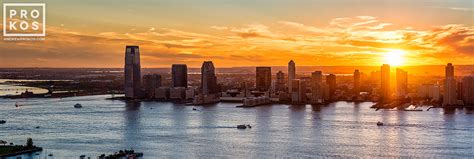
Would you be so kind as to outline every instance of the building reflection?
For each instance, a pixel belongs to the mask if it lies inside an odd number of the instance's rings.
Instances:
[[[456,110],[455,108],[443,108],[443,113],[446,114],[455,114]]]
[[[311,105],[312,111],[315,112],[320,112],[321,110],[322,105]]]
[[[136,143],[143,140],[138,139],[141,137],[140,119],[141,121],[140,114],[141,102],[133,101],[126,101],[125,104],[125,111],[123,112],[124,120],[124,136],[123,140],[124,142],[123,144],[124,148],[135,148],[139,147],[140,143]]]

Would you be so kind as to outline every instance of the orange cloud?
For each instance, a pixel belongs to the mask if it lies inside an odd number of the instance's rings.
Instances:
[[[14,42],[0,41],[1,56],[0,67],[122,67],[124,50],[125,45],[140,45],[142,53],[143,67],[166,67],[173,63],[187,63],[191,66],[199,66],[203,60],[213,60],[218,67],[261,65],[285,65],[289,59],[296,59],[299,65],[377,65],[381,63],[380,59],[387,50],[394,49],[402,49],[409,53],[406,64],[416,65],[443,64],[447,62],[453,62],[459,64],[471,64],[474,57],[474,33],[473,28],[460,25],[450,25],[434,27],[429,30],[417,30],[408,26],[401,28],[393,28],[391,22],[381,21],[377,17],[367,16],[337,18],[328,22],[326,26],[318,27],[291,21],[280,21],[270,25],[260,24],[245,25],[241,27],[229,26],[211,26],[208,33],[199,33],[167,28],[147,28],[141,32],[135,30],[128,32],[111,31],[99,33],[88,33],[66,29],[59,27],[48,26],[46,41],[18,41]]]

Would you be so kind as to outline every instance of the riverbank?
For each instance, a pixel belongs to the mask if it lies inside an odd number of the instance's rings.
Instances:
[[[15,156],[25,154],[33,153],[38,152],[43,150],[43,148],[39,147],[28,148],[24,146],[20,145],[16,145],[12,146],[0,146],[0,158],[7,157]]]

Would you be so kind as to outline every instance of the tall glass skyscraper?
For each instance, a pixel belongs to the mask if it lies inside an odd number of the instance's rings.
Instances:
[[[271,67],[256,67],[256,86],[257,90],[262,91],[267,91],[270,89],[271,85],[272,76],[271,73]]]
[[[405,71],[399,68],[397,68],[396,71],[396,81],[397,85],[396,86],[397,96],[403,98],[407,95],[408,91],[408,73]]]
[[[215,68],[212,62],[213,61],[206,61],[202,64],[201,71],[201,83],[202,93],[205,95],[217,93],[218,89],[217,83],[217,79],[215,73]]]
[[[381,92],[382,102],[389,102],[391,93],[390,88],[390,65],[387,64],[383,64],[381,67]]]
[[[311,88],[312,92],[311,103],[314,104],[318,104],[323,103],[323,89],[322,85],[323,77],[322,71],[314,71],[316,72],[312,72],[311,77]]]
[[[457,103],[456,84],[456,80],[454,77],[454,66],[450,63],[448,63],[445,69],[445,73],[444,90],[443,102],[443,106],[456,105]]]
[[[288,62],[288,89],[290,94],[292,91],[292,82],[293,84],[292,80],[295,79],[296,74],[296,70],[295,63],[293,60],[290,60],[289,64]]]
[[[284,84],[285,86],[284,79],[285,81],[284,73],[281,71],[279,71],[276,75],[276,84],[275,89],[278,93],[278,91],[282,91],[283,93],[284,89]]]
[[[126,99],[127,98],[137,98],[140,93],[141,87],[141,74],[140,57],[139,46],[126,46],[125,56],[124,77],[125,82],[124,86],[125,86],[124,90]]]
[[[337,87],[336,79],[336,75],[332,74],[330,74],[326,76],[326,82],[329,88],[329,99],[331,100],[335,100],[335,94]]]

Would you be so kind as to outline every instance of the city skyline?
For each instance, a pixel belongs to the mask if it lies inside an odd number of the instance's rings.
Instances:
[[[54,1],[47,2],[48,14],[47,34],[44,41],[0,41],[1,56],[0,67],[43,67],[120,68],[123,62],[121,46],[129,44],[140,45],[142,52],[142,68],[152,68],[168,66],[174,63],[185,63],[190,67],[200,67],[202,61],[213,61],[216,66],[223,67],[254,66],[283,66],[290,56],[302,66],[378,66],[384,63],[394,65],[443,65],[450,62],[460,65],[472,65],[474,44],[472,40],[474,36],[472,16],[472,1],[462,0],[446,3],[435,1],[400,1],[390,0],[381,2],[377,1],[357,2],[339,0],[328,2],[318,2],[306,1],[292,2],[285,0],[279,0],[273,3],[245,1],[220,3],[212,0],[201,2],[186,2],[194,4],[188,8],[183,6],[181,2],[166,1],[160,2],[145,1],[112,3],[113,2],[71,1],[66,2]],[[115,9],[99,9],[114,3]],[[132,24],[124,23],[125,19],[137,20]],[[315,8],[321,9],[317,12],[310,12]],[[68,5],[75,5],[72,10]],[[81,11],[90,10],[87,14]],[[90,16],[93,14],[105,16]],[[266,11],[273,13],[268,15]],[[178,12],[185,10],[189,12]]]
[[[0,152],[0,158],[76,158],[85,159],[134,158],[332,158],[472,158],[474,100],[474,0],[215,0],[25,0],[3,0],[0,47]]]

